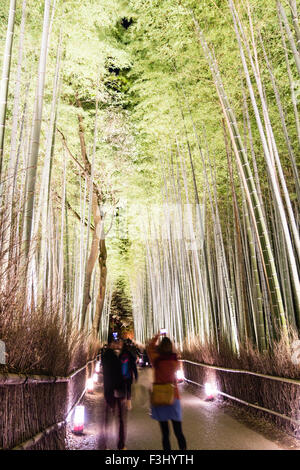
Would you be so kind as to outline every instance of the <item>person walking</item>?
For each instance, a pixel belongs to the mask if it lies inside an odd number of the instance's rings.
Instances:
[[[125,384],[122,373],[122,367],[120,359],[120,355],[123,345],[123,340],[115,341],[113,335],[109,335],[107,349],[103,352],[102,364],[105,404],[104,411],[103,444],[105,450],[107,447],[107,436],[111,418],[116,412],[118,416],[118,441],[117,446],[119,451],[125,449],[126,429],[126,393]]]
[[[125,391],[126,405],[128,410],[131,410],[132,406],[131,401],[131,390],[133,379],[134,377],[137,382],[138,377],[138,373],[136,364],[136,360],[134,356],[131,351],[131,346],[128,342],[124,341],[123,347],[120,356],[122,371],[123,380],[125,384]]]
[[[169,425],[168,420],[172,421],[173,428],[178,444],[180,450],[186,450],[187,446],[185,437],[182,430],[182,413],[180,399],[177,384],[176,373],[180,366],[177,355],[173,350],[173,345],[169,337],[163,336],[159,343],[161,333],[157,333],[150,341],[147,348],[147,352],[152,366],[154,370],[154,384],[172,384],[174,388],[174,399],[172,404],[164,405],[151,405],[151,417],[159,422],[162,435],[162,439],[163,449],[167,451],[171,450],[169,435]]]
[[[147,355],[147,351],[145,348],[142,355],[142,367],[146,367],[148,366],[150,361],[149,360],[148,353]]]
[[[103,357],[107,349],[107,344],[103,344],[105,345],[102,347],[100,351],[100,354],[101,364],[103,360]]]

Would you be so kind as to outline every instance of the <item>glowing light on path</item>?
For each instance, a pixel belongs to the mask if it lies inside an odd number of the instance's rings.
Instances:
[[[181,382],[184,380],[184,374],[182,370],[180,368],[176,373],[177,380]]]
[[[96,383],[98,382],[98,375],[99,374],[95,373],[93,375],[93,382]]]
[[[89,378],[88,380],[87,378],[86,386],[87,392],[91,393],[92,391],[93,393],[94,387],[94,383],[93,378]]]
[[[208,382],[206,383],[205,384],[205,393],[208,399],[212,399],[216,396],[217,392],[216,386]]]
[[[73,427],[73,432],[76,433],[82,433],[84,428],[84,406],[80,405],[81,406],[76,406],[74,414]]]

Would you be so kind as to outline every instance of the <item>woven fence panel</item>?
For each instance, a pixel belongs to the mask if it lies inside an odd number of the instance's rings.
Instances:
[[[295,420],[300,421],[300,386],[292,383],[283,382],[249,374],[219,370],[184,362],[183,364],[185,375],[187,379],[197,383],[203,385],[207,382],[215,383],[218,390],[236,398],[281,414]],[[292,432],[296,435],[300,435],[300,425],[267,412],[265,412],[248,406],[248,410],[269,420],[281,427]],[[233,401],[237,404],[240,402]]]
[[[6,449],[10,449],[28,440],[51,425],[63,420],[65,415],[68,383],[31,383],[29,384],[7,385],[0,385],[0,448]]]
[[[18,446],[31,439],[57,423],[65,421],[68,413],[78,401],[84,392],[87,377],[92,373],[94,367],[90,364],[66,382],[61,382],[47,383],[43,382],[29,383],[22,383],[13,385],[0,382],[0,449],[8,450]],[[58,428],[51,429],[51,432],[46,433],[35,443],[25,448],[39,450],[60,450],[65,448],[65,430],[66,426],[63,425]]]

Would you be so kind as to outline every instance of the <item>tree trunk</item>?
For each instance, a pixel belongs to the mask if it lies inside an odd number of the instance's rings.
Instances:
[[[97,299],[96,304],[95,316],[93,320],[92,331],[92,335],[94,338],[98,338],[101,317],[104,303],[106,290],[107,272],[106,262],[107,258],[107,253],[105,239],[104,231],[104,227],[102,224],[102,236],[100,242],[100,251],[98,259],[99,263],[100,273],[99,286]]]
[[[93,194],[92,208],[93,212],[94,224],[95,228],[94,228],[92,241],[91,248],[85,271],[84,287],[83,296],[81,316],[81,329],[84,329],[86,314],[88,306],[91,300],[90,293],[90,288],[92,275],[97,258],[99,254],[100,241],[101,233],[101,215],[99,206],[97,200],[97,195]]]

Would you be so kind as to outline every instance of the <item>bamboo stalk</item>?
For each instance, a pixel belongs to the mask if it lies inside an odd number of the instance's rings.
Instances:
[[[13,41],[14,35],[15,17],[16,9],[16,0],[10,0],[8,25],[7,28],[5,48],[3,64],[1,85],[0,92],[0,178],[2,178],[2,173],[4,150],[5,124],[6,118],[7,105],[8,91],[10,75],[11,61]]]

